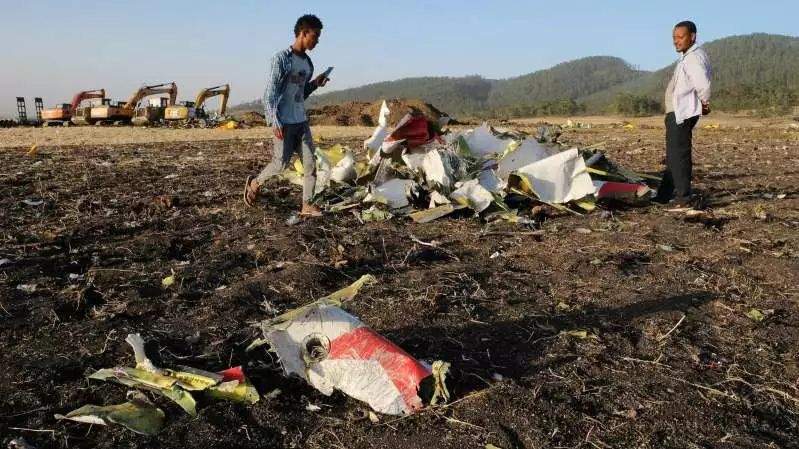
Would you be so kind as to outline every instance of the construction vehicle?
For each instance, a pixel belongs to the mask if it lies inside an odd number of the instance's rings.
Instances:
[[[44,127],[59,124],[65,126],[69,126],[79,107],[84,100],[101,99],[105,99],[105,89],[83,91],[74,95],[71,103],[64,103],[51,108],[44,109],[41,114]]]
[[[127,124],[132,122],[135,114],[138,103],[143,99],[152,95],[169,94],[169,104],[174,105],[177,95],[177,85],[173,82],[163,84],[144,86],[140,88],[125,102],[119,102],[114,104],[109,100],[104,100],[102,105],[92,107],[88,113],[88,117],[84,118],[88,123],[96,125],[107,124]],[[153,116],[153,111],[142,113],[144,118],[138,122],[145,123]],[[148,105],[144,109],[151,108]]]
[[[161,122],[164,118],[165,109],[169,106],[169,102],[167,98],[159,97],[154,98],[150,98],[146,105],[142,105],[136,108],[134,114],[132,121],[133,125],[138,126],[149,126]]]
[[[165,116],[165,111],[167,107],[176,105],[177,89],[176,83],[172,82],[167,89],[154,89],[148,96],[158,94],[169,94],[169,99],[161,97],[150,100],[148,105],[136,108],[132,122],[135,126],[147,126],[162,122]],[[160,86],[167,86],[165,84]],[[155,92],[159,90],[161,92]]]
[[[220,108],[218,114],[221,116],[225,114],[230,91],[230,86],[226,84],[203,89],[198,93],[194,102],[188,101],[183,102],[179,105],[174,105],[166,108],[164,119],[169,123],[187,124],[196,121],[203,123],[208,119],[208,115],[203,106],[207,100],[216,96],[221,96]]]

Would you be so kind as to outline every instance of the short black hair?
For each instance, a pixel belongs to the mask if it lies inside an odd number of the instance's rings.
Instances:
[[[683,21],[676,24],[674,28],[678,28],[683,27],[687,29],[690,33],[696,34],[697,32],[697,27],[695,23],[691,21]]]
[[[299,36],[302,30],[307,29],[320,31],[323,27],[321,20],[317,16],[310,14],[306,14],[297,19],[296,23],[294,27],[294,32],[295,36]]]

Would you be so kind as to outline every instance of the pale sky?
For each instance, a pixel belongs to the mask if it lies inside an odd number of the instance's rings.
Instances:
[[[15,96],[25,96],[32,112],[34,96],[42,96],[46,107],[69,101],[74,92],[104,87],[110,97],[122,101],[141,85],[175,81],[179,86],[179,100],[191,100],[202,87],[231,83],[231,105],[261,97],[269,57],[292,42],[294,20],[304,13],[316,13],[325,24],[321,42],[311,55],[317,68],[335,66],[327,91],[412,76],[459,76],[477,74],[494,79],[517,76],[580,57],[599,55],[618,56],[644,69],[657,69],[675,60],[670,35],[673,24],[688,17],[698,23],[701,41],[754,32],[798,35],[799,0],[779,0],[756,2],[739,0],[683,2],[604,1],[573,0],[566,2],[469,2],[450,0],[428,1],[266,1],[248,0],[224,2],[203,0],[137,1],[0,0],[0,115],[15,115]],[[216,98],[208,106],[216,108]]]

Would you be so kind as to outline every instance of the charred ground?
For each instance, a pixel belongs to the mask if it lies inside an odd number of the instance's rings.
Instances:
[[[695,139],[695,172],[701,189],[711,197],[712,215],[690,218],[653,207],[601,211],[582,217],[555,213],[542,223],[543,236],[510,224],[489,227],[463,214],[419,226],[405,219],[363,224],[347,213],[287,226],[285,221],[299,204],[299,189],[276,183],[256,209],[246,209],[240,199],[244,176],[259,169],[270,149],[257,140],[45,147],[28,157],[25,148],[0,150],[0,259],[10,259],[0,267],[0,398],[0,436],[23,436],[38,447],[105,448],[140,447],[484,447],[487,442],[503,448],[571,447],[795,447],[799,432],[799,311],[799,133],[769,128],[699,130]],[[385,416],[375,425],[366,417],[366,406],[340,394],[327,398],[298,380],[284,378],[266,352],[243,352],[257,332],[252,323],[334,291],[369,272],[380,280],[345,307],[419,359],[451,361],[453,404],[400,419]],[[56,421],[53,416],[89,403],[104,405],[124,401],[123,387],[87,381],[84,375],[94,369],[133,363],[124,335],[139,331],[150,343],[148,350],[166,366],[183,364],[211,371],[242,363],[265,398],[255,406],[204,401],[195,420],[167,401],[155,398],[167,414],[167,428],[150,439],[122,429]],[[652,173],[659,169],[663,153],[661,129],[598,128],[567,131],[562,139],[582,146],[604,142],[609,156],[627,167]],[[166,289],[160,281],[174,271],[178,282]],[[760,323],[745,315],[754,307],[766,317]],[[413,243],[412,236],[426,242],[437,241],[441,250]],[[16,289],[20,284],[37,284],[33,294]],[[321,412],[306,411],[309,402],[322,407]],[[26,205],[24,199],[43,200],[41,206]]]

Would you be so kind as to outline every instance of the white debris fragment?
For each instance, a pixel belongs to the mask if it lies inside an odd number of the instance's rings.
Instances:
[[[309,309],[283,326],[274,328],[265,334],[273,349],[279,356],[286,373],[300,376],[324,394],[329,395],[337,389],[354,398],[366,402],[378,412],[395,415],[407,414],[422,407],[422,403],[417,394],[418,383],[432,372],[378,334],[366,327],[355,317],[332,305],[320,304]]]
[[[502,180],[507,180],[511,173],[523,167],[547,158],[558,152],[551,150],[534,140],[529,138],[524,140],[520,146],[505,155],[498,161],[497,174]]]
[[[133,349],[137,368],[152,373],[160,374],[164,371],[155,366],[147,356],[144,347],[145,343],[140,334],[129,334],[125,340]]]
[[[460,182],[456,184],[457,189],[449,197],[457,203],[467,206],[479,213],[489,207],[494,200],[493,194],[480,184],[479,179],[473,179],[465,182]]]
[[[435,150],[428,152],[423,162],[423,170],[426,182],[432,189],[441,190],[445,194],[450,191],[458,180],[466,176],[465,167],[460,157],[452,150],[445,148],[439,148]]]
[[[378,151],[382,145],[389,132],[388,127],[388,122],[390,110],[384,100],[379,111],[378,122],[378,126],[374,131],[371,137],[364,142],[364,148],[373,150],[374,151]]]
[[[25,293],[31,294],[37,291],[38,285],[36,284],[20,284],[18,285],[17,285],[16,289]]]
[[[533,192],[544,202],[553,203],[564,203],[594,194],[596,190],[590,176],[587,172],[585,164],[577,149],[563,151],[547,158],[520,168],[516,172]]]
[[[306,407],[306,410],[312,412],[322,411],[321,407],[314,404],[308,403]]]
[[[487,123],[481,124],[483,125],[471,131],[467,131],[463,136],[473,156],[478,157],[485,157],[490,155],[504,152],[512,141],[500,139],[494,135]]]
[[[405,207],[409,205],[409,196],[415,191],[416,185],[415,181],[404,179],[392,179],[380,185],[373,187],[371,192],[365,197],[364,202],[375,202],[385,204],[391,209],[396,209]]]
[[[402,159],[406,166],[414,172],[422,172],[423,164],[430,146],[425,145],[411,149],[405,149],[402,155]]]
[[[346,150],[344,157],[331,169],[331,180],[340,183],[351,181],[356,179],[357,176],[355,168],[355,159],[352,151]]]
[[[288,226],[293,226],[300,223],[302,220],[297,213],[293,213],[287,220],[286,218],[285,224]]]
[[[336,145],[331,148],[326,150],[317,149],[315,153],[316,155],[316,179],[315,193],[318,194],[322,192],[329,186],[331,181],[341,183],[347,182],[355,180],[357,176],[355,168],[355,159],[351,150],[340,145]],[[301,183],[302,178],[299,173],[294,177],[295,181]]]
[[[506,180],[500,178],[494,170],[487,169],[480,172],[478,176],[479,184],[487,190],[492,193],[504,196],[504,192],[507,186]]]
[[[418,392],[421,381],[432,374],[431,368],[421,363],[385,338],[363,324],[359,319],[339,308],[337,298],[353,297],[355,293],[350,286],[319,301],[289,312],[272,320],[262,323],[265,339],[277,355],[286,374],[299,376],[325,395],[331,395],[335,389],[367,403],[377,412],[394,415],[409,414],[421,408],[423,404]]]
[[[429,208],[434,208],[441,205],[447,204],[451,204],[451,201],[446,197],[440,193],[434,190],[430,194],[430,201]]]
[[[44,202],[43,200],[24,199],[26,200],[21,201],[25,204],[29,206],[39,206],[45,203]]]

